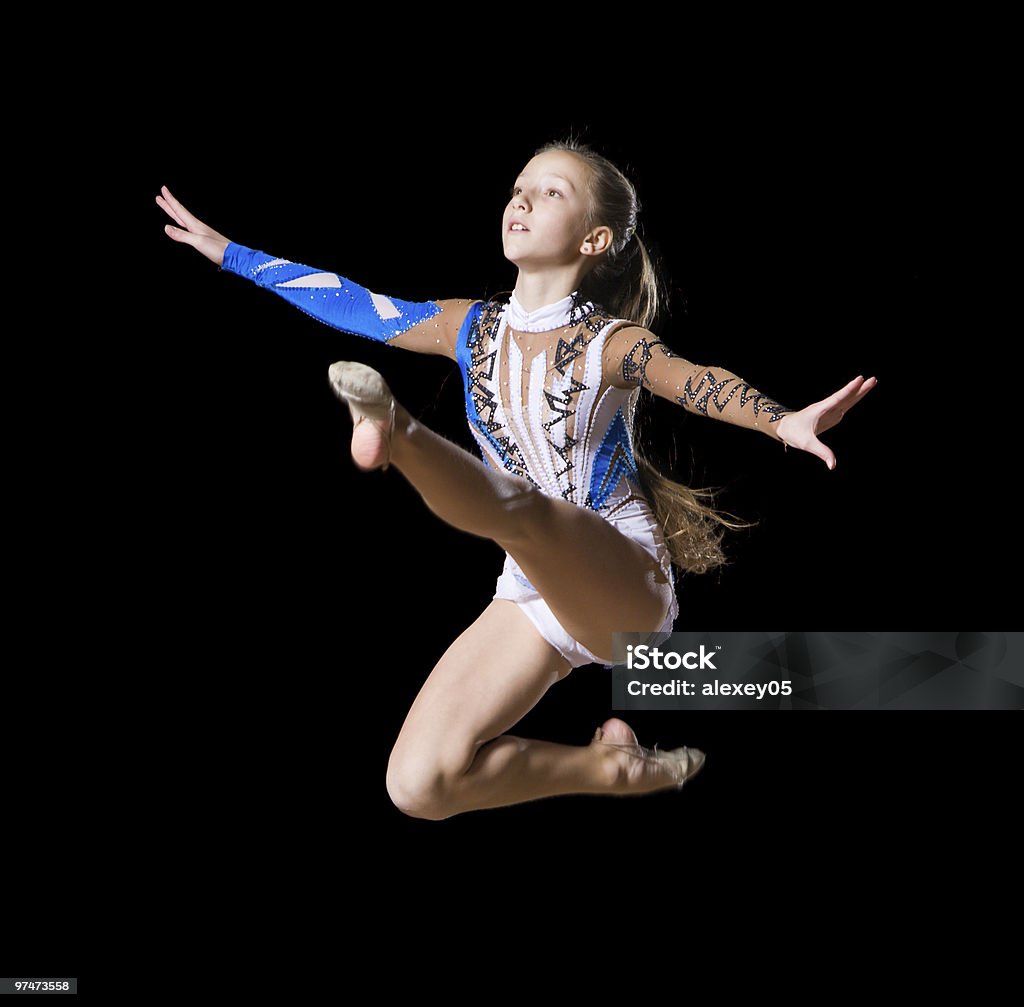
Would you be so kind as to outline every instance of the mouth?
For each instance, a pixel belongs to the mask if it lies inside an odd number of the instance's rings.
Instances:
[[[525,226],[518,222],[513,222],[509,227],[509,231],[515,233],[520,233],[527,232],[529,229],[525,227]]]

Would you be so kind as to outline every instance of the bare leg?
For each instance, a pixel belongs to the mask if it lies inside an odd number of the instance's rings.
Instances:
[[[555,682],[569,673],[568,663],[539,636],[529,619],[511,601],[495,600],[454,642],[428,678],[410,710],[389,761],[387,784],[392,801],[408,815],[437,820],[474,809],[493,808],[561,794],[640,794],[677,787],[684,772],[691,777],[699,770],[703,758],[698,754],[674,761],[668,752],[653,757],[637,746],[631,730],[619,719],[608,720],[589,745],[571,746],[501,734],[520,720]]]
[[[430,509],[447,523],[477,536],[491,538],[513,556],[568,633],[598,655],[611,655],[612,631],[650,632],[661,628],[670,602],[671,585],[649,554],[593,511],[543,494],[526,479],[492,469],[470,453],[425,427],[398,404],[389,460],[412,483]],[[361,468],[372,468],[383,463],[387,450],[381,423],[363,422],[353,432],[352,455]]]

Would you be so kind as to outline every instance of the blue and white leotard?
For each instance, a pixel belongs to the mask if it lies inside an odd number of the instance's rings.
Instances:
[[[467,421],[485,464],[526,478],[544,493],[593,510],[650,553],[664,571],[665,619],[660,632],[670,632],[679,611],[670,557],[661,528],[639,481],[627,416],[636,387],[614,387],[605,374],[605,345],[610,333],[635,323],[611,316],[574,294],[528,313],[513,293],[508,302],[456,301],[411,302],[371,292],[350,279],[231,243],[226,249],[222,268],[256,282],[327,325],[380,342],[423,352],[442,352],[451,347],[463,377]],[[611,658],[594,654],[569,635],[508,553],[493,596],[517,602],[547,641],[574,667],[594,662],[611,668]]]

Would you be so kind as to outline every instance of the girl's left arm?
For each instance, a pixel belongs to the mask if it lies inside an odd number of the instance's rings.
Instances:
[[[732,372],[720,366],[696,364],[676,354],[651,332],[639,326],[626,326],[613,332],[605,342],[603,363],[606,378],[614,387],[625,388],[639,386],[692,412],[762,432],[783,444],[805,450],[821,458],[831,470],[837,464],[833,452],[816,436],[837,424],[849,408],[863,397],[877,383],[875,378],[856,378],[834,394],[801,410],[790,409],[761,392]]]

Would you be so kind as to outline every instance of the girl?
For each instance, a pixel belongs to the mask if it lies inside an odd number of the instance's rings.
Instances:
[[[612,163],[586,145],[565,140],[543,146],[517,176],[501,222],[505,256],[518,268],[517,284],[507,300],[442,300],[413,303],[372,292],[344,276],[311,268],[231,242],[191,215],[164,186],[157,202],[177,224],[165,226],[168,236],[195,248],[223,269],[253,281],[338,329],[408,350],[446,356],[461,368],[469,427],[480,449],[480,460],[416,421],[395,399],[379,372],[350,360],[331,365],[328,379],[353,418],[352,457],[361,470],[397,468],[439,517],[461,530],[493,539],[507,554],[492,602],[447,650],[424,684],[405,721],[389,760],[386,786],[396,806],[409,815],[433,819],[560,794],[639,794],[681,786],[701,769],[705,756],[697,749],[647,750],[623,720],[609,718],[584,748],[506,735],[556,681],[592,661],[611,668],[612,634],[617,628],[669,633],[679,612],[672,567],[699,573],[723,562],[715,528],[733,525],[699,499],[708,495],[662,477],[639,452],[633,428],[641,388],[695,412],[752,429],[819,457],[834,470],[835,456],[816,436],[829,429],[877,383],[859,376],[828,398],[798,411],[788,410],[722,367],[696,365],[675,354],[649,330],[659,306],[654,268],[637,233],[638,200],[633,185]]]

